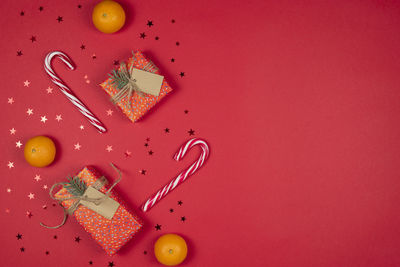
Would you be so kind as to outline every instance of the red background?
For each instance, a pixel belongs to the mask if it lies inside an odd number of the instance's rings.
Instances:
[[[1,258],[3,266],[89,266],[89,260],[96,266],[153,266],[158,265],[152,253],[153,242],[161,234],[175,232],[185,237],[189,244],[189,256],[183,266],[400,266],[399,155],[400,75],[400,4],[395,1],[158,1],[121,1],[127,12],[128,20],[124,29],[117,34],[107,35],[96,31],[91,23],[91,11],[96,1],[7,1],[1,3],[2,36],[0,46],[2,54],[1,125],[1,186],[0,190]],[[55,225],[61,220],[62,210],[54,207],[43,185],[49,186],[88,165],[94,165],[111,179],[116,178],[108,162],[114,162],[125,174],[116,190],[146,223],[145,229],[114,257],[109,258],[72,218],[59,230],[48,230],[39,226],[40,221]],[[133,49],[140,49],[157,64],[175,90],[139,123],[133,124],[113,105],[98,85],[113,67],[114,60],[124,61]],[[172,157],[179,146],[189,138],[189,129],[195,130],[194,136],[205,138],[211,146],[211,155],[204,167],[146,214],[141,213],[138,207],[152,194],[194,160],[199,152],[194,148],[182,162],[176,163]],[[52,50],[66,51],[78,67],[72,72],[57,60],[53,65],[56,71],[108,128],[108,133],[101,135],[84,119],[50,81],[42,66],[45,55]],[[49,167],[38,170],[28,165],[16,143],[40,134],[55,138],[58,150],[57,161]],[[63,121],[54,120],[57,114],[62,114]],[[79,151],[73,148],[78,141],[82,146]],[[50,86],[55,89],[49,95],[45,89]],[[14,162],[14,168],[7,168],[8,161]],[[107,109],[113,109],[113,116],[107,116]],[[34,113],[28,117],[27,108],[32,108]],[[41,115],[49,119],[44,123],[40,122]],[[125,157],[125,150],[133,152],[130,157]],[[34,193],[36,198],[29,200],[28,193]],[[34,176],[39,174],[42,180],[35,182]],[[112,145],[113,151],[106,152],[107,145]],[[156,223],[162,226],[160,232],[155,229]],[[30,82],[29,87],[23,87],[26,80]],[[155,26],[146,26],[149,19]]]

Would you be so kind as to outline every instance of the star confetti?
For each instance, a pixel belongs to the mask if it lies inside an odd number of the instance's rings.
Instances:
[[[113,112],[114,111],[110,109],[106,111],[108,116],[112,116]]]
[[[27,79],[25,82],[24,80],[24,87],[29,87],[30,83]]]
[[[47,93],[47,94],[51,94],[53,92],[53,88],[49,87],[46,89]]]
[[[180,44],[181,43],[177,41],[176,44],[176,46],[179,46]]]
[[[178,205],[180,206],[184,203],[182,201],[178,201]]]
[[[184,72],[180,72],[179,76],[180,75],[182,77],[186,76],[185,75],[185,73]]]
[[[80,150],[81,146],[79,143],[79,142],[76,144],[74,144],[74,149],[76,150]]]
[[[84,50],[86,48],[84,44],[83,43],[80,47],[81,50]]]
[[[17,56],[22,56],[23,54],[21,50],[17,51]]]
[[[25,250],[24,246],[23,248],[22,246],[20,249],[21,252],[24,252]]]
[[[168,128],[166,128],[164,129],[165,133],[169,133],[170,131],[170,129]]]
[[[154,26],[153,22],[149,20],[148,19],[147,26],[150,27]]]
[[[36,182],[39,182],[41,179],[40,175],[35,175],[34,180],[36,180]]]
[[[175,62],[175,59],[174,58],[170,58],[172,59],[169,61],[174,62]]]
[[[46,189],[44,190],[48,189],[48,187],[45,183],[45,185],[43,185],[43,189]]]
[[[44,123],[48,120],[46,117],[47,116],[41,116],[41,120],[40,121]]]
[[[12,189],[11,191],[11,188],[7,188],[6,191],[7,193],[11,193]]]
[[[33,215],[30,211],[26,211],[26,216],[30,219]]]
[[[29,116],[33,114],[33,109],[29,108],[28,109],[26,112]]]
[[[32,43],[36,41],[36,36],[32,36],[30,39]]]
[[[84,130],[84,126],[82,125],[81,125],[78,127],[82,130]]]
[[[47,251],[45,253],[46,255],[50,255],[48,254],[51,252]]]
[[[144,146],[147,147],[150,145],[147,143],[145,143]]]
[[[92,56],[92,59],[96,59],[97,57],[94,53]]]
[[[161,229],[161,225],[157,224],[155,227],[156,231],[162,230]]]
[[[59,16],[58,16],[56,20],[60,23],[63,21],[63,17]]]
[[[116,265],[112,262],[114,261],[112,261],[108,263],[108,267],[113,267]]]
[[[62,116],[60,115],[56,115],[56,118],[55,118],[58,122],[62,120]]]
[[[145,175],[146,174],[146,170],[143,169],[139,171],[142,175]]]
[[[8,99],[8,104],[13,104],[15,102],[13,98],[13,97],[9,98]]]
[[[171,208],[169,211],[171,212],[169,213],[173,213],[174,211],[175,210]]]
[[[21,148],[22,144],[21,141],[17,141],[16,143],[16,147],[19,148]]]
[[[29,199],[31,200],[35,198],[35,195],[32,193],[31,192],[28,196]]]
[[[106,150],[109,152],[111,152],[113,149],[111,145],[107,145]]]
[[[25,15],[24,11],[21,11],[20,14],[20,16],[24,16]]]
[[[39,8],[40,13],[42,11],[43,11],[44,8],[41,6]]]
[[[145,32],[141,32],[143,33],[140,33],[140,37],[141,39],[145,39],[146,35]]]
[[[16,133],[16,129],[14,128],[13,128],[9,130],[11,135],[14,135]]]
[[[14,162],[9,161],[7,165],[9,169],[14,168]]]
[[[126,157],[131,157],[132,152],[131,152],[127,150],[126,150],[124,154],[125,154]]]
[[[154,153],[151,149],[148,153],[150,156],[154,154]]]
[[[75,237],[75,242],[79,243],[81,240],[82,239],[78,236],[79,237]]]
[[[157,36],[156,35],[155,40],[159,40],[159,37]]]
[[[120,65],[119,60],[114,60],[113,63],[115,66],[119,65],[119,63]]]
[[[182,215],[181,220],[183,223],[186,219],[186,217],[184,216],[183,217]]]
[[[188,132],[190,136],[195,134],[195,131],[192,129],[191,128]]]
[[[42,209],[47,209],[47,205],[44,205],[43,204]]]
[[[189,110],[184,110],[184,113],[187,114],[189,113]]]
[[[21,240],[22,238],[22,234],[18,233],[16,236],[17,240]]]

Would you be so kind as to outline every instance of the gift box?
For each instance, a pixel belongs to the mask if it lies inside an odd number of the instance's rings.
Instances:
[[[139,51],[135,51],[130,59],[128,59],[127,63],[121,63],[118,69],[109,74],[110,77],[102,83],[100,85],[109,96],[113,99],[117,96],[118,100],[114,102],[132,122],[135,122],[143,116],[162,99],[169,93],[173,90],[172,89],[163,76],[161,76],[158,68]],[[124,86],[118,86],[122,83],[118,79],[121,71],[125,70],[140,70],[145,71],[140,73],[140,75],[144,75],[145,77],[140,76],[141,80],[136,77],[130,77],[133,75],[128,75],[133,86],[136,90],[132,93],[126,93],[121,99],[121,88]],[[150,87],[155,86],[146,84],[147,81],[154,82],[159,81],[159,92],[153,93],[147,93],[146,89],[152,89]],[[150,74],[156,74],[152,78]],[[122,85],[127,85],[125,81]],[[137,72],[135,75],[139,75]],[[140,86],[136,86],[140,83]]]
[[[111,190],[108,196],[113,200],[116,201],[119,205],[114,212],[112,218],[108,219],[91,209],[83,205],[78,205],[73,214],[76,220],[84,227],[85,231],[89,233],[96,242],[101,245],[108,255],[113,255],[141,229],[143,225],[139,218],[127,210],[117,195]],[[76,176],[80,179],[79,183],[84,183],[88,187],[97,187],[97,190],[103,193],[107,192],[107,185],[103,182],[99,183],[99,181],[104,181],[105,177],[98,174],[94,168],[90,167],[86,167]],[[72,196],[67,189],[65,185],[64,187],[55,194],[55,198],[60,199],[64,199]],[[72,205],[76,204],[74,199],[60,201],[62,205],[67,211]]]

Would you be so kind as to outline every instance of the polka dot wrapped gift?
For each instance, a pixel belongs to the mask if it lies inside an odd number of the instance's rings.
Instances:
[[[114,74],[119,73],[125,69],[128,70],[137,69],[160,76],[160,72],[158,68],[139,51],[134,51],[132,57],[128,59],[127,64],[122,63],[116,71],[113,71],[114,75],[109,75],[110,77],[102,83],[100,85],[107,93],[111,97],[113,101],[132,122],[136,122],[169,93],[173,90],[172,89],[165,79],[160,80],[161,87],[157,93],[158,94],[149,94],[144,91],[140,91],[140,89],[147,89],[134,86],[137,90],[131,93],[122,94],[121,98],[121,84],[118,79],[120,76]],[[118,101],[114,101],[117,96]],[[137,81],[132,78],[132,81]],[[126,83],[122,84],[126,86]]]
[[[85,231],[89,233],[106,252],[109,255],[113,255],[137,233],[142,228],[143,224],[139,218],[128,211],[117,195],[116,195],[113,189],[108,196],[112,199],[119,203],[119,205],[111,219],[108,219],[96,212],[83,205],[78,206],[73,213],[73,215],[80,225],[84,227]],[[86,167],[76,175],[77,177],[88,186],[95,186],[96,182],[98,184],[99,179],[103,179],[103,177],[97,173],[95,169],[91,167]],[[72,196],[65,187],[65,186],[55,194],[56,198],[64,199]],[[76,202],[72,199],[62,201],[61,204],[65,209],[68,209]],[[99,190],[100,192],[105,193],[108,189],[105,183]]]

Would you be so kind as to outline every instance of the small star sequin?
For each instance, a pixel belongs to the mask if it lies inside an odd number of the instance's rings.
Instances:
[[[190,136],[194,135],[195,133],[196,132],[192,129],[191,128],[188,132]]]
[[[26,216],[30,219],[33,215],[30,211],[26,211]]]
[[[183,223],[186,219],[186,217],[184,216],[183,217],[182,215],[181,220]]]
[[[166,128],[164,129],[165,133],[169,133],[170,131],[170,129],[168,128]]]
[[[144,146],[147,147],[150,145],[147,143],[145,143]]]
[[[148,152],[148,153],[150,156],[154,154],[155,153],[151,150],[149,151]]]
[[[28,108],[26,112],[28,115],[29,116],[33,114],[33,109],[29,108]]]
[[[45,253],[46,255],[50,255],[48,254],[51,252],[47,251]]]
[[[82,5],[78,4],[80,5],[76,6],[80,9],[82,8]]]
[[[41,180],[41,176],[36,174],[34,178],[35,181],[38,182]]]
[[[170,58],[172,59],[169,61],[174,62],[175,62],[175,59],[174,58]]]
[[[14,162],[9,161],[7,165],[9,169],[14,168]]]
[[[97,57],[94,53],[92,56],[92,59],[96,59]]]
[[[155,227],[156,231],[162,230],[161,229],[161,225],[157,224]]]
[[[139,171],[142,175],[146,175],[146,171],[147,170],[143,169]]]
[[[63,21],[63,17],[59,16],[58,16],[56,20],[60,23]]]
[[[171,212],[169,213],[173,213],[174,211],[175,210],[171,208],[169,211]]]
[[[110,109],[106,111],[108,116],[112,116],[113,112],[114,111]]]
[[[13,97],[9,98],[8,99],[8,104],[13,104],[15,102],[13,98]]]
[[[49,87],[46,89],[47,93],[47,94],[51,94],[53,92],[53,88]]]
[[[41,120],[40,121],[44,123],[46,123],[47,119],[48,120],[46,116],[41,116]]]
[[[79,237],[75,237],[75,242],[79,243],[81,240],[82,239],[78,236]]]
[[[20,16],[24,16],[25,14],[24,10],[23,12],[22,10],[20,13]]]
[[[45,183],[45,185],[43,185],[43,189],[46,189],[44,190],[48,189],[48,187]]]
[[[146,35],[145,32],[141,32],[143,33],[140,33],[140,37],[141,39],[145,39]]]
[[[113,64],[117,66],[120,64],[119,61],[120,60],[115,60],[114,59]]]
[[[155,40],[159,40],[159,37],[157,36],[156,35]]]
[[[24,83],[24,87],[29,87],[30,83],[31,82],[27,80],[22,83]]]
[[[171,23],[175,23],[175,20],[173,19],[172,18]]]
[[[74,149],[76,150],[80,150],[81,146],[79,143],[79,142],[75,144],[74,145]]]
[[[147,251],[144,251],[143,254],[146,255],[147,255]]]
[[[184,110],[184,113],[187,114],[189,113],[189,110]]]
[[[89,261],[89,263],[88,261],[89,265],[93,265],[93,261]]]
[[[25,250],[24,246],[23,248],[22,246],[20,249],[21,252],[24,252]]]
[[[80,47],[81,50],[84,50],[86,47],[83,43]]]
[[[16,129],[14,128],[13,128],[9,130],[11,135],[14,135],[16,133]]]
[[[150,140],[150,138],[146,138],[146,141],[149,142]]]
[[[177,41],[176,44],[176,46],[179,46],[180,44],[181,43]]]
[[[109,152],[113,151],[113,149],[111,145],[107,145],[106,150]]]
[[[41,6],[39,8],[40,13],[42,11],[43,11],[44,8]]]
[[[126,150],[124,154],[125,154],[125,157],[131,157],[132,152],[131,152],[127,150]]]
[[[153,22],[149,20],[148,19],[147,26],[150,27],[154,26]]]
[[[22,56],[23,54],[21,50],[17,51],[17,56]]]
[[[28,196],[29,199],[31,200],[35,198],[35,195],[32,193],[31,192]]]
[[[56,119],[59,123],[62,119],[61,113],[60,115],[56,115],[55,121]]]
[[[84,126],[82,125],[79,126],[80,130],[84,130]]]
[[[32,43],[36,41],[36,36],[32,36],[30,39]]]
[[[22,238],[22,234],[18,233],[16,236],[17,240],[21,240]]]
[[[11,193],[12,189],[11,191],[11,188],[7,188],[6,191],[7,193]]]
[[[114,261],[108,263],[108,267],[112,267],[116,265],[112,262]]]
[[[180,72],[179,76],[180,75],[182,77],[186,76],[185,75],[185,73],[184,72]]]
[[[44,205],[43,204],[42,209],[47,209],[47,205]]]
[[[16,143],[16,147],[19,148],[21,148],[22,144],[21,141],[17,141]]]
[[[180,206],[184,203],[182,201],[178,201],[178,205]]]
[[[57,239],[58,238],[56,234],[55,236],[54,234],[53,239]]]

